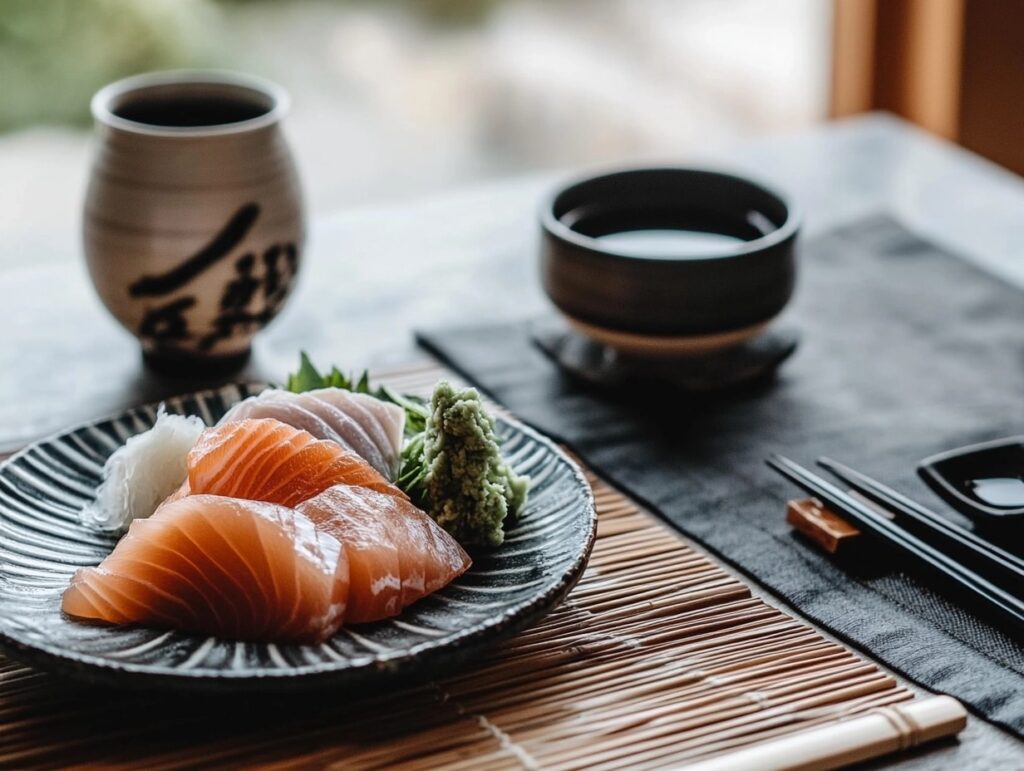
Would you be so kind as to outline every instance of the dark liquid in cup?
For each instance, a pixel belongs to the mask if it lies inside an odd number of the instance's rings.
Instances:
[[[257,102],[210,95],[180,95],[167,97],[147,96],[129,100],[115,109],[114,114],[123,119],[154,126],[169,127],[206,127],[237,123],[257,118],[269,112],[268,106]]]

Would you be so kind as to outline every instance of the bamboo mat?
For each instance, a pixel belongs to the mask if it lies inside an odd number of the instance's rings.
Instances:
[[[305,696],[234,699],[201,696],[123,693],[80,686],[0,658],[0,766],[13,767],[103,764],[157,769],[219,765],[232,766],[427,769],[583,768],[608,769],[674,766],[914,698],[912,694],[873,664],[752,594],[750,588],[615,490],[588,473],[599,511],[598,537],[586,575],[560,608],[459,674],[440,681],[400,691],[364,694],[325,692]],[[425,391],[443,372],[433,365],[393,374],[383,379],[408,392]]]

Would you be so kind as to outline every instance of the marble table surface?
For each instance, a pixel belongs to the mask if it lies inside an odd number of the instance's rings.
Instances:
[[[537,274],[537,205],[560,176],[545,173],[399,205],[314,214],[300,284],[281,317],[257,339],[253,359],[241,378],[280,380],[294,364],[300,346],[319,360],[350,368],[397,365],[416,355],[411,333],[417,326],[518,318],[538,314],[549,307],[540,290]],[[764,138],[733,147],[711,147],[704,153],[664,160],[674,164],[709,165],[759,177],[790,194],[805,211],[805,237],[868,214],[882,212],[1024,288],[1024,183],[1018,177],[885,115],[873,115],[790,135]],[[0,344],[0,455],[71,424],[190,389],[200,384],[155,378],[143,369],[136,342],[105,313],[88,282],[75,229],[67,226],[66,252],[40,261],[13,260],[19,267],[1,271]],[[1024,744],[976,718],[960,740],[897,762],[899,768],[995,768],[1024,766]]]

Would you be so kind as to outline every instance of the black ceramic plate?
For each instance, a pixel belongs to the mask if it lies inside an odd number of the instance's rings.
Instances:
[[[529,504],[503,546],[488,555],[477,557],[471,570],[449,586],[412,606],[393,620],[347,628],[322,645],[261,644],[200,637],[154,629],[87,626],[61,614],[60,596],[76,568],[99,563],[116,541],[79,525],[78,512],[93,497],[104,460],[130,436],[149,428],[156,418],[155,406],[146,406],[37,442],[0,466],[0,645],[11,655],[41,667],[112,685],[230,690],[282,690],[319,685],[343,686],[401,678],[432,677],[472,657],[482,648],[531,623],[561,601],[583,573],[595,536],[596,518],[590,489],[577,466],[549,441],[517,422],[498,420],[504,454],[518,471],[532,478]],[[210,425],[233,403],[264,388],[260,386],[230,386],[224,389],[167,400],[168,411],[199,415]]]

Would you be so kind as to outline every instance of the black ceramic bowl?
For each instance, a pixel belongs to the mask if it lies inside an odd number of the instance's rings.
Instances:
[[[799,228],[799,216],[784,198],[761,185],[730,174],[682,168],[660,168],[622,171],[589,178],[562,187],[542,205],[541,217],[543,236],[541,263],[543,287],[553,302],[578,329],[615,347],[655,354],[718,348],[744,340],[762,330],[788,304],[796,281],[795,244]],[[639,231],[714,234],[719,240],[713,250],[665,247],[661,251],[624,246],[608,236]]]

